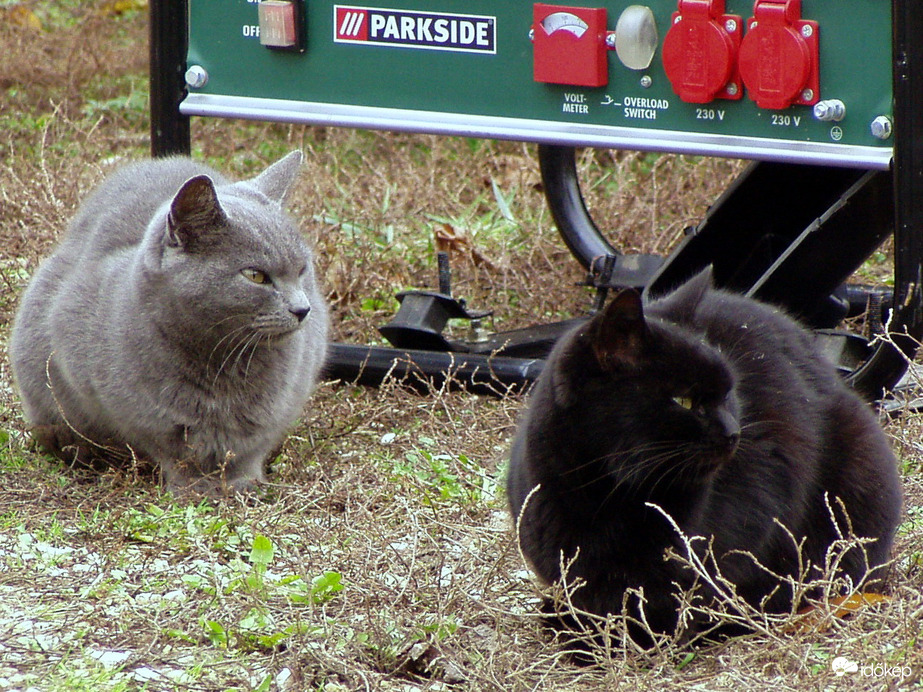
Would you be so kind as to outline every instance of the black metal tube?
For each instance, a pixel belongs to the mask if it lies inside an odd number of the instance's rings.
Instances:
[[[442,387],[448,379],[452,388],[464,388],[474,393],[501,396],[522,391],[535,381],[544,366],[544,360],[445,352],[410,350],[334,343],[330,345],[323,376],[326,380],[340,380],[368,386],[379,386],[388,376],[425,393],[432,387]]]
[[[538,156],[545,195],[554,221],[565,243],[570,251],[586,269],[590,269],[594,259],[601,256],[620,254],[602,235],[589,214],[582,196],[575,160],[575,148],[565,146],[541,144],[538,148]]]
[[[189,154],[191,150],[190,119],[180,113],[179,106],[186,93],[185,76],[188,41],[188,0],[149,0],[150,98],[150,120],[151,152],[154,158],[178,154]]]

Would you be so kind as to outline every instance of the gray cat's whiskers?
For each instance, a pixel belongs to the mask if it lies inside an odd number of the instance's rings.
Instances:
[[[215,345],[210,352],[206,365],[210,366],[214,356],[218,355],[220,349],[222,352],[222,360],[216,372],[213,382],[214,385],[232,356],[240,345],[241,341],[236,340],[242,335],[247,336],[250,331],[248,325],[243,325],[225,334]],[[222,348],[222,345],[226,343],[227,348]]]
[[[249,373],[249,365],[254,353],[259,346],[262,335],[257,332],[252,332],[249,328],[245,327],[239,331],[244,335],[241,339],[237,341],[227,353],[216,375],[215,381],[231,360],[233,360],[233,364],[231,370],[236,369],[240,364],[242,359],[249,349],[251,354],[244,372],[243,381],[246,381]]]

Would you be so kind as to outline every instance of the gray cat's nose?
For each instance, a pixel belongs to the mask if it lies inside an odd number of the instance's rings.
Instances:
[[[290,309],[290,312],[295,316],[299,323],[303,321],[306,318],[310,311],[310,307],[300,308]]]

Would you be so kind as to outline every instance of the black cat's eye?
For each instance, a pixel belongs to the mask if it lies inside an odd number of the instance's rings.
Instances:
[[[241,269],[241,274],[251,282],[262,285],[267,285],[273,283],[267,273],[257,269],[251,268]]]
[[[673,402],[677,404],[683,408],[687,410],[692,410],[694,406],[694,402],[692,398],[687,396],[676,396],[672,398]]]

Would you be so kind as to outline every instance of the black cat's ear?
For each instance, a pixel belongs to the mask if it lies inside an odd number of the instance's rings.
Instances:
[[[662,305],[669,308],[672,314],[677,317],[692,317],[706,293],[714,288],[713,270],[712,265],[708,266],[682,284],[671,293],[657,301],[657,306]]]
[[[636,365],[640,359],[646,331],[641,295],[635,289],[628,288],[620,291],[602,312],[592,320],[590,335],[592,348],[597,361],[601,368],[606,371],[611,371],[622,365]]]
[[[185,182],[173,198],[167,218],[167,241],[171,246],[187,248],[206,232],[227,223],[227,218],[219,203],[213,181],[207,175],[198,175]]]
[[[271,165],[250,182],[251,184],[273,201],[284,204],[300,169],[304,157],[300,150],[294,150],[278,161]]]

